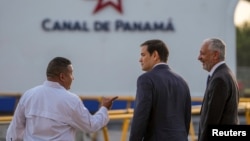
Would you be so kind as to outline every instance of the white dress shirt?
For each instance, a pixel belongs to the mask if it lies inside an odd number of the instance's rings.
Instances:
[[[225,63],[225,61],[221,61],[219,62],[213,66],[209,73],[210,78],[211,77],[216,69],[221,65]]]
[[[63,87],[57,82],[46,81],[41,85],[33,88],[25,92],[22,96],[15,111],[13,119],[8,127],[6,137],[6,141],[16,141],[20,140],[29,141],[74,141],[75,137],[76,129],[86,132],[94,132],[99,130],[108,123],[109,120],[107,108],[101,107],[94,115],[90,114],[90,113],[81,100],[77,95],[70,92]]]

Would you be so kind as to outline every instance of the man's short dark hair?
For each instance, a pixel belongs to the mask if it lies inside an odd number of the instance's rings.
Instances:
[[[147,46],[147,50],[150,54],[151,56],[153,52],[156,51],[157,51],[157,52],[159,55],[161,61],[163,62],[167,62],[169,54],[169,51],[166,44],[162,41],[157,39],[152,39],[154,40],[148,40],[141,44],[141,46],[147,45],[145,46]]]
[[[62,57],[56,57],[54,58],[49,62],[46,73],[47,77],[54,77],[59,76],[60,73],[65,72],[68,70],[68,66],[71,65],[71,61],[69,59]]]

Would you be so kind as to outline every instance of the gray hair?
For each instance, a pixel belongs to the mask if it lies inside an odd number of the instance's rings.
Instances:
[[[225,53],[226,45],[224,41],[220,39],[216,38],[209,38],[211,39],[207,39],[206,41],[209,45],[209,49],[212,51],[218,51],[219,53],[219,57],[220,61],[224,61],[225,59]]]

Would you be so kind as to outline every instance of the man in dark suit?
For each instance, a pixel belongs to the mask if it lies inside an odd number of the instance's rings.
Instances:
[[[188,86],[185,80],[179,75],[172,70],[167,64],[168,57],[169,53],[168,49],[164,42],[160,40],[149,40],[141,44],[141,56],[140,61],[142,69],[145,73],[138,77],[137,83],[137,87],[135,103],[134,114],[132,121],[129,141],[188,141],[188,137],[191,117],[191,102],[190,91]]]
[[[217,38],[211,38],[205,40],[202,44],[198,58],[203,64],[203,68],[209,72],[209,79],[207,83],[207,87],[205,91],[205,95],[204,95],[202,107],[201,106],[199,129],[198,141],[208,141],[208,135],[209,133],[207,129],[208,125],[234,125],[239,123],[238,116],[238,112],[239,92],[238,85],[236,79],[234,75],[226,64],[224,60],[225,60],[225,53],[226,47],[225,43],[221,40]]]

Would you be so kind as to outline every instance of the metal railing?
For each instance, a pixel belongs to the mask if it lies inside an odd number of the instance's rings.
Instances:
[[[121,120],[124,122],[122,123],[121,136],[120,141],[126,141],[127,139],[127,132],[128,134],[131,119],[133,116],[133,111],[134,113],[133,107],[134,97],[128,96],[122,96],[117,99],[117,101],[126,101],[126,106],[121,109],[112,109],[108,111],[110,120]],[[246,121],[246,124],[250,124],[250,98],[240,98],[239,109],[239,110],[244,112]],[[97,109],[99,108],[101,100],[101,96],[80,96],[80,97],[83,102],[86,100],[94,100],[98,102],[99,102]],[[9,124],[12,119],[12,115],[0,115],[0,124]],[[190,130],[189,134],[191,141],[196,141],[196,135],[193,122],[191,118],[190,126]],[[21,95],[20,93],[0,93],[0,97],[7,96],[11,96],[17,98],[17,102],[20,99]],[[107,127],[108,126],[106,126],[102,128],[103,137],[104,141],[109,141],[109,131]],[[198,115],[200,112],[200,105],[196,105],[192,106],[192,115]],[[198,102],[202,102],[202,98],[197,97],[199,98],[194,97],[196,98],[192,98],[192,101]],[[96,134],[94,134],[93,139],[96,138]],[[15,103],[15,107],[16,105],[17,103]]]

